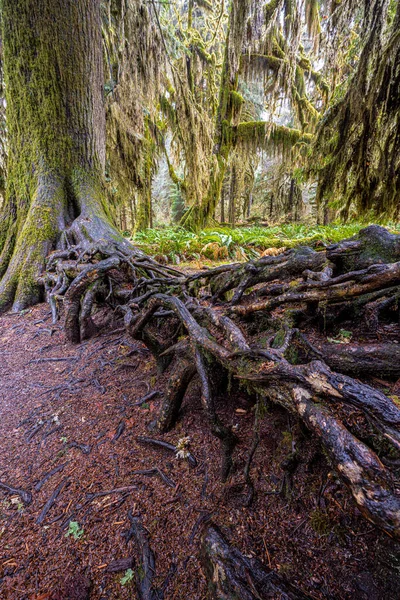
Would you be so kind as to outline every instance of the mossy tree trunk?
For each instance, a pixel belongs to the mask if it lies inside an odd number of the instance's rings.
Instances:
[[[143,163],[142,177],[141,177],[143,184],[139,192],[138,198],[136,219],[134,227],[135,231],[142,231],[153,227],[152,191],[152,182],[156,164],[155,159],[156,145],[150,128],[151,126],[149,119],[145,118],[145,130],[144,137],[147,149],[146,152],[146,157]]]
[[[9,139],[9,155],[6,199],[0,215],[0,310],[9,309],[20,310],[42,299],[43,289],[38,280],[48,254],[54,249],[101,239],[114,242],[120,236],[108,221],[103,201],[102,178],[105,156],[105,114],[103,104],[103,72],[99,0],[1,0],[7,109],[7,124]]]
[[[233,146],[233,136],[232,127],[238,124],[244,100],[238,91],[242,49],[250,7],[250,0],[233,0],[231,7],[229,25],[226,37],[224,62],[221,77],[219,103],[215,123],[214,148],[211,164],[209,189],[199,205],[194,205],[185,215],[182,220],[182,225],[189,228],[196,229],[204,227],[213,215],[221,198],[222,188],[228,164],[229,157]]]

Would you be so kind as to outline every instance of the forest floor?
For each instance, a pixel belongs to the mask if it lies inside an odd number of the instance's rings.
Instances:
[[[252,505],[245,509],[241,492],[242,472],[251,443],[254,415],[249,400],[238,392],[233,407],[220,397],[218,405],[225,422],[233,424],[241,441],[234,454],[237,471],[225,485],[220,480],[221,457],[219,443],[211,434],[202,414],[196,382],[192,383],[178,427],[161,438],[173,444],[190,432],[192,454],[198,459],[195,469],[169,452],[139,443],[138,436],[151,435],[146,428],[158,411],[168,375],[158,376],[153,358],[145,348],[122,331],[108,332],[74,347],[66,343],[61,325],[52,326],[48,305],[41,305],[22,315],[7,315],[0,317],[0,482],[32,493],[32,503],[24,504],[19,495],[0,488],[0,599],[45,600],[84,598],[85,579],[92,581],[92,600],[134,598],[134,582],[123,578],[129,568],[135,569],[135,546],[122,535],[130,529],[128,514],[141,515],[156,556],[157,583],[165,583],[165,600],[206,599],[207,587],[197,555],[201,525],[210,518],[221,527],[230,542],[246,555],[258,557],[265,565],[283,574],[313,599],[340,599],[391,600],[400,596],[400,577],[392,540],[362,518],[347,491],[337,480],[315,439],[279,408],[266,407],[261,423],[261,442],[253,460],[251,473],[256,492]],[[282,465],[296,444],[301,459],[291,481],[285,480]],[[166,478],[135,473],[135,471],[159,468]],[[141,406],[135,405],[151,391],[160,393]]]

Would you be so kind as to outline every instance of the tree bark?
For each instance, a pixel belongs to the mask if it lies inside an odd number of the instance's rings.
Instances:
[[[0,218],[0,310],[20,310],[42,299],[44,286],[37,281],[49,252],[57,248],[103,238],[109,241],[120,239],[108,220],[103,203],[102,176],[105,159],[105,113],[103,105],[103,70],[99,0],[2,0],[2,23],[9,145],[9,158],[6,197]]]

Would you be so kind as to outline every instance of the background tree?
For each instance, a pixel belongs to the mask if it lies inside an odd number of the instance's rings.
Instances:
[[[314,156],[317,167],[315,171],[319,181],[317,198],[322,210],[331,202],[340,210],[343,218],[366,216],[383,219],[399,217],[400,163],[400,3],[377,0],[372,2],[354,3],[349,0],[341,7],[336,28],[340,30],[346,29],[349,10],[358,13],[360,24],[360,56],[353,73],[347,80],[341,93],[332,104],[320,123]]]

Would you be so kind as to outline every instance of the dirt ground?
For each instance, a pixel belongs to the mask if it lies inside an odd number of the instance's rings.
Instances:
[[[165,587],[165,600],[199,600],[207,597],[207,586],[198,557],[201,524],[211,518],[244,554],[257,557],[269,568],[277,570],[314,599],[394,599],[400,598],[400,546],[361,517],[348,493],[333,473],[317,442],[296,421],[278,408],[264,406],[260,428],[261,441],[250,469],[256,492],[252,506],[245,508],[242,471],[251,445],[254,414],[250,400],[238,389],[234,406],[222,397],[219,404],[225,422],[233,424],[241,440],[234,454],[236,473],[225,485],[220,482],[220,444],[210,433],[202,413],[197,385],[193,382],[178,426],[164,437],[149,433],[147,426],[156,416],[168,376],[159,376],[149,351],[122,331],[104,334],[78,346],[67,345],[60,325],[52,326],[48,307],[42,304],[23,315],[6,315],[0,318],[0,483],[32,493],[32,501],[25,504],[18,494],[0,488],[0,599],[54,600],[78,597],[88,580],[92,585],[92,600],[136,598],[133,581],[120,582],[130,564],[135,569],[136,553],[134,541],[127,542],[123,534],[130,528],[128,513],[141,516],[156,556],[157,584]],[[139,443],[138,436],[149,435],[175,444],[187,434],[191,439],[190,450],[197,460],[196,468],[167,451]],[[285,463],[295,447],[301,458],[293,475],[285,471]],[[134,473],[158,467],[166,478]],[[153,390],[160,393],[141,406],[136,404]],[[127,558],[121,571],[116,571],[115,561]]]

